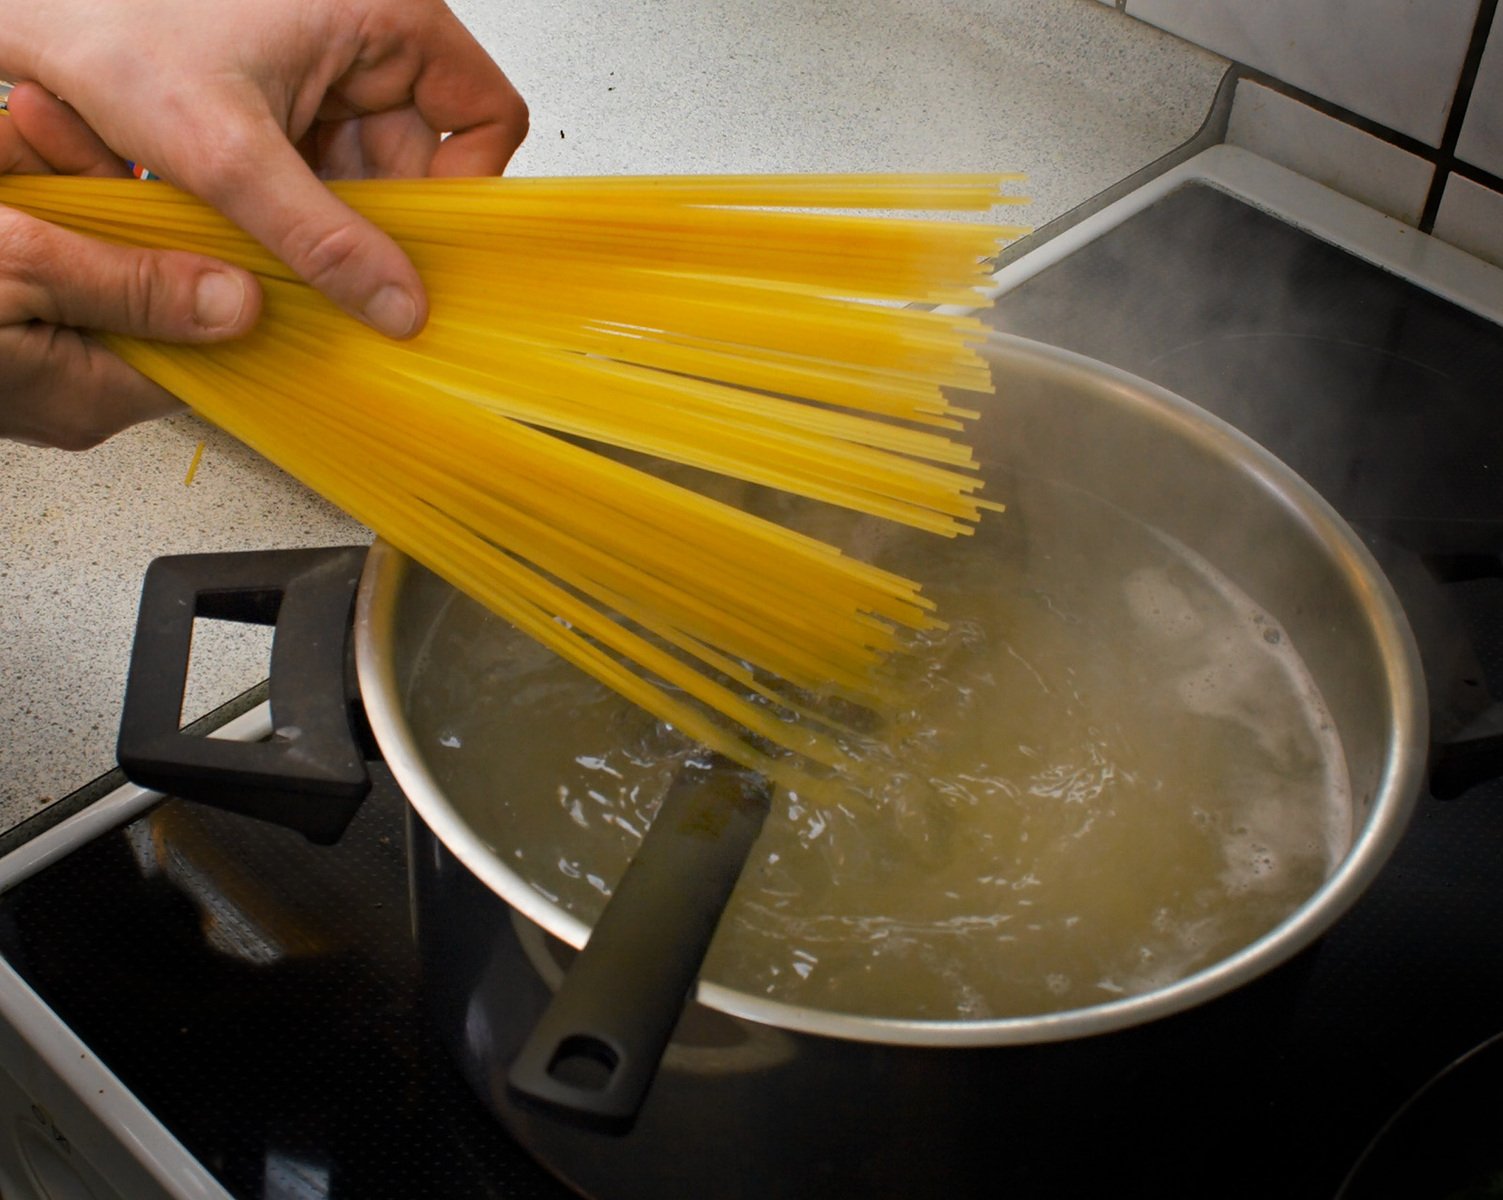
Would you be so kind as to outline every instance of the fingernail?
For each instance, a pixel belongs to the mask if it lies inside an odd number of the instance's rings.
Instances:
[[[364,308],[364,317],[369,324],[387,336],[405,339],[415,333],[417,325],[417,305],[410,293],[398,285],[390,284],[379,289]]]
[[[231,327],[238,321],[246,301],[246,289],[243,281],[238,275],[221,271],[210,271],[201,275],[195,291],[194,316],[197,323],[206,330],[214,330]]]

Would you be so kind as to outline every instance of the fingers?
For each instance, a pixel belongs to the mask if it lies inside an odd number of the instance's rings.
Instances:
[[[452,12],[441,4],[420,4],[385,10],[384,19],[370,23],[366,52],[333,86],[319,115],[326,119],[361,116],[412,106],[430,131],[448,134],[425,174],[481,176],[501,173],[527,135],[529,119],[526,103],[500,68]]]
[[[231,157],[163,169],[173,180],[203,198],[260,241],[298,275],[350,313],[390,337],[413,337],[427,320],[427,300],[415,267],[385,233],[341,202],[320,182],[277,124],[267,117],[242,133]]]
[[[99,330],[156,340],[206,342],[241,336],[250,330],[259,315],[261,298],[258,284],[250,273],[195,254],[139,250],[96,241],[9,210],[0,209],[0,327],[36,320],[50,325]]]
[[[179,406],[173,398],[92,339],[84,330],[99,330],[158,340],[208,342],[241,335],[251,328],[260,312],[261,292],[252,275],[205,257],[186,253],[142,251],[95,241],[13,211],[0,209],[0,436],[71,449],[86,449],[130,424],[164,414]]]
[[[96,242],[11,211],[0,210],[0,437],[72,450],[85,450],[133,423],[161,416],[182,406],[172,395],[127,365],[83,330],[97,329],[167,340],[210,341],[247,332],[260,312],[260,291],[251,276],[200,256],[136,251]],[[128,173],[125,165],[70,107],[37,84],[22,83],[10,93],[7,118],[0,125],[0,170],[116,176]]]
[[[432,129],[451,132],[437,152],[430,167],[430,174],[450,176],[482,176],[502,173],[528,134],[530,117],[526,103],[511,82],[459,20],[449,13],[447,20],[436,21],[427,28],[424,48],[424,64],[413,89],[415,105]]]
[[[106,176],[122,176],[130,174],[124,161],[115,155],[74,109],[36,83],[23,82],[16,85],[9,99],[9,114],[15,130],[34,152],[46,169],[60,174]]]
[[[86,450],[132,424],[167,414],[183,406],[173,397],[80,331],[37,324],[0,326],[0,363],[4,363],[0,392],[0,438],[70,450]]]
[[[43,174],[52,173],[49,165],[21,134],[14,121],[0,114],[0,174]]]
[[[223,21],[195,7],[195,37],[168,42],[162,56],[181,82],[165,89],[158,74],[147,81],[145,101],[101,82],[98,37],[82,53],[57,57],[64,80],[47,79],[114,145],[216,207],[340,307],[390,337],[414,336],[427,320],[428,302],[417,271],[394,241],[324,188],[303,154],[376,174],[484,175],[501,172],[527,132],[527,107],[496,64],[440,0],[359,0],[321,5],[276,0],[264,6],[225,8]],[[65,170],[115,170],[106,151],[72,121],[71,110],[43,95],[33,95],[27,117]],[[347,130],[335,131],[318,154],[318,134],[307,138],[315,113],[325,121],[353,117]],[[141,0],[130,9],[136,20],[159,11]],[[103,6],[97,20],[107,24],[119,15],[115,6]]]
[[[452,13],[440,4],[386,11],[392,23],[374,22],[365,54],[329,89],[319,115],[332,125],[318,147],[317,161],[343,175],[487,175],[501,172],[527,133],[527,106],[501,70]],[[245,161],[273,164],[252,176],[235,170],[186,184],[265,244],[302,277],[349,312],[391,337],[415,335],[427,320],[427,299],[415,270],[391,240],[319,186],[303,160],[266,126],[246,148]],[[440,131],[453,131],[444,142],[436,143]]]
[[[441,139],[410,106],[357,117],[319,122],[312,139],[312,156],[305,155],[322,179],[415,178],[426,177]]]
[[[479,177],[502,174],[529,131],[529,112],[520,94],[503,77],[510,101],[501,117],[467,126],[437,126],[452,130],[451,135],[441,143],[429,167],[429,175],[448,177]]]

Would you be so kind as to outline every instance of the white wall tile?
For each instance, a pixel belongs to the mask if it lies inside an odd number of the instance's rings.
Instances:
[[[1482,58],[1457,147],[1458,157],[1494,174],[1503,175],[1503,18],[1496,17]]]
[[[1503,195],[1466,179],[1453,175],[1447,180],[1434,229],[1436,236],[1486,261],[1503,267]]]
[[[1128,0],[1128,13],[1433,146],[1439,145],[1480,0]]]
[[[1433,175],[1433,164],[1263,85],[1243,79],[1238,84],[1228,127],[1227,140],[1410,224],[1418,222]]]

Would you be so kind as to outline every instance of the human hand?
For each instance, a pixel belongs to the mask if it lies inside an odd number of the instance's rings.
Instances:
[[[178,401],[104,348],[87,330],[100,330],[168,341],[208,342],[238,336],[250,330],[260,312],[260,293],[253,275],[195,254],[127,249],[78,235],[0,207],[0,437],[70,449],[86,449],[128,425],[172,411]],[[68,107],[34,84],[22,84],[10,95],[10,116],[0,115],[0,173],[125,174],[125,166]]]
[[[394,242],[332,195],[318,176],[488,175],[501,172],[527,132],[527,108],[506,77],[441,0],[257,0],[57,0],[44,4],[0,0],[0,60],[66,99],[116,153],[141,164],[214,205],[340,306],[390,336],[415,335],[427,318],[427,301],[416,271]]]

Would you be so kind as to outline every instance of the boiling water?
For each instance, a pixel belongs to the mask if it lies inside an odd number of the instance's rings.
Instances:
[[[1013,508],[964,541],[878,533],[880,563],[924,580],[949,628],[920,637],[900,665],[913,701],[864,749],[866,783],[834,807],[781,791],[717,935],[705,975],[730,987],[828,1010],[915,1018],[1002,1017],[1081,1007],[1160,987],[1224,957],[1272,928],[1314,892],[1350,841],[1350,803],[1341,750],[1314,685],[1280,624],[1184,547],[1079,491],[1020,479],[1007,491]],[[461,599],[445,609],[411,689],[407,708],[436,778],[482,837],[539,891],[593,922],[651,820],[659,798],[691,749],[681,737]]]

